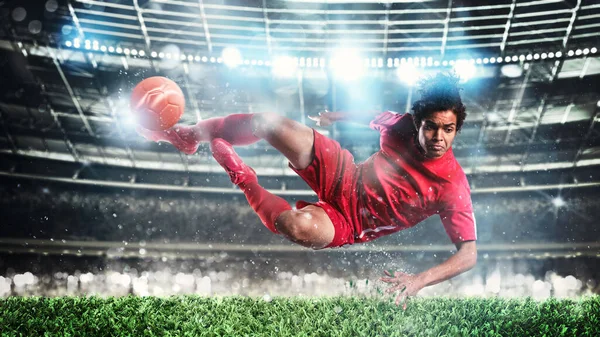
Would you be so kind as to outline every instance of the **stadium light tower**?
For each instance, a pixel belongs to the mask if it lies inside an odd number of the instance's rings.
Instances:
[[[226,66],[230,68],[234,68],[241,64],[242,62],[242,57],[241,53],[237,48],[231,47],[227,47],[223,49],[222,54],[222,58],[223,62]]]

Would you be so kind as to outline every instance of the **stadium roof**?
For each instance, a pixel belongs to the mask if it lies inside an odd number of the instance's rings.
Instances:
[[[477,76],[464,84],[463,99],[470,114],[455,144],[455,154],[473,181],[479,176],[499,176],[505,181],[496,188],[527,186],[526,180],[542,172],[554,172],[559,179],[552,186],[600,185],[600,178],[588,173],[600,168],[600,5],[590,1],[374,1],[258,0],[137,1],[52,0],[0,2],[2,25],[0,36],[0,69],[2,73],[0,109],[0,151],[5,175],[25,174],[27,165],[46,165],[49,161],[66,163],[63,170],[35,173],[43,177],[78,177],[80,172],[96,165],[132,172],[148,170],[201,173],[221,171],[205,151],[188,157],[165,145],[151,144],[142,140],[126,122],[128,114],[127,103],[130,89],[144,77],[159,75],[171,77],[183,87],[188,102],[183,122],[235,113],[274,111],[311,125],[305,116],[325,108],[332,110],[384,110],[407,111],[418,92],[398,78],[397,69],[408,63],[425,73],[449,69],[463,61],[477,67]],[[366,129],[340,125],[323,131],[350,149],[360,160],[377,148],[377,135]],[[260,174],[291,175],[283,158],[264,143],[240,151]],[[332,69],[354,52],[364,61],[365,73],[356,83],[338,78]],[[289,56],[297,67],[293,77],[273,77],[274,61]],[[225,47],[236,47],[243,57],[238,68],[231,69],[224,64],[222,52]],[[342,50],[342,57],[332,56]]]

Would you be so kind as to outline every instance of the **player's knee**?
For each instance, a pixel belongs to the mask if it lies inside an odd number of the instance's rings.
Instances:
[[[284,215],[282,214],[276,223],[276,227],[278,231],[293,241],[308,246],[313,246],[313,242],[319,233],[319,225],[313,217],[310,212],[294,210]]]
[[[275,113],[256,113],[252,119],[253,127],[254,134],[258,137],[265,138],[274,133],[281,126],[285,124],[285,118]]]

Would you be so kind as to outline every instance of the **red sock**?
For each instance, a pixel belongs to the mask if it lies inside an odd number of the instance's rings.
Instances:
[[[145,130],[139,130],[145,137],[154,141],[167,141],[183,152],[190,154],[195,153],[198,147],[201,142],[209,142],[215,138],[221,138],[233,145],[248,145],[260,141],[259,137],[254,136],[253,132],[252,121],[253,114],[234,114],[224,117],[217,117],[203,120],[192,126],[178,124],[166,132],[160,132]]]
[[[275,222],[278,216],[285,211],[293,209],[286,200],[269,192],[256,182],[251,182],[249,183],[242,183],[239,185],[246,197],[250,205],[257,214],[265,226],[273,233],[278,234],[275,226]]]

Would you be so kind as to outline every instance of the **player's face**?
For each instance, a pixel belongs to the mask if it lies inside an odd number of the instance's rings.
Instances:
[[[418,135],[419,143],[424,152],[425,156],[431,158],[438,158],[444,155],[447,150],[451,148],[454,139],[456,135],[456,127],[457,121],[456,114],[451,110],[435,112],[422,120]]]

